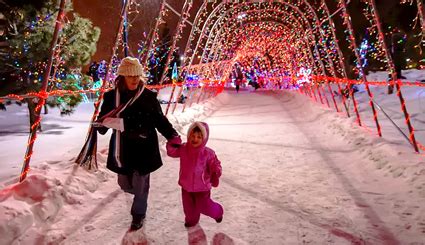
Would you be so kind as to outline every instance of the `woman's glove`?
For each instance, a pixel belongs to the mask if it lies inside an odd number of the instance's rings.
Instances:
[[[114,118],[108,117],[104,119],[102,123],[103,126],[114,129],[121,131],[121,132],[124,131],[124,123],[122,118]]]

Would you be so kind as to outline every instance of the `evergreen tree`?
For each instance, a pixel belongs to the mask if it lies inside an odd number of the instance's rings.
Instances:
[[[9,27],[4,34],[5,38],[9,45],[7,52],[2,53],[0,60],[3,64],[0,69],[0,97],[10,93],[21,94],[39,91],[48,58],[50,45],[52,39],[57,13],[57,1],[53,0],[37,1],[30,1],[20,0],[13,5],[6,2],[1,2]],[[66,15],[56,50],[56,54],[51,73],[51,78],[48,87],[48,91],[59,89],[77,90],[80,86],[76,80],[68,74],[71,68],[80,67],[89,63],[91,56],[96,52],[96,44],[100,35],[100,29],[92,26],[91,21],[74,13]],[[66,108],[66,112],[72,112],[72,107],[76,106],[81,100],[81,96],[68,96],[61,98],[49,98],[49,104],[62,108]],[[34,122],[34,110],[36,99],[26,99],[30,113],[30,124]],[[68,13],[73,9],[69,1],[65,9]]]

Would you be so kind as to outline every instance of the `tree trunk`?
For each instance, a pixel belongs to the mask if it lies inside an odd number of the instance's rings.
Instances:
[[[31,131],[31,126],[35,123],[37,116],[35,111],[37,104],[32,98],[28,98],[24,100],[28,103],[27,104],[29,112],[30,120],[30,133]],[[39,124],[38,130],[42,131],[41,128],[41,124]]]

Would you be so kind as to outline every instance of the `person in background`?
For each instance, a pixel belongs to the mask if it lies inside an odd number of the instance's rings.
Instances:
[[[237,94],[239,92],[241,81],[241,79],[237,78],[235,82],[235,87]]]
[[[96,61],[94,61],[90,66],[89,68],[88,75],[92,77],[93,81],[93,82],[97,82],[99,80],[98,69],[98,65]]]

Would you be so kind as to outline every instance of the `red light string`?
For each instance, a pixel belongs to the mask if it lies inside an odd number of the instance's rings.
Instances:
[[[379,34],[378,36],[382,47],[385,53],[386,58],[388,67],[392,77],[392,81],[396,81],[395,84],[397,90],[397,94],[399,98],[403,114],[404,114],[406,123],[408,127],[410,135],[411,144],[412,144],[416,152],[420,152],[419,151],[414,134],[414,129],[411,123],[409,114],[405,105],[405,103],[400,87],[400,80],[398,80],[393,60],[386,45],[385,40],[384,34],[382,30],[379,14],[378,14],[375,2],[375,0],[369,0],[368,2],[370,3],[372,8],[372,12],[374,16],[374,21],[375,25],[378,30]]]
[[[26,177],[29,170],[29,166],[31,157],[33,152],[33,147],[35,140],[37,136],[37,131],[41,118],[40,111],[45,102],[46,96],[46,92],[50,75],[54,57],[55,47],[58,41],[59,36],[59,32],[61,31],[63,19],[65,13],[64,11],[66,0],[61,0],[60,2],[58,15],[56,20],[54,32],[52,38],[50,45],[50,52],[48,62],[44,72],[42,85],[39,94],[40,97],[35,110],[35,114],[36,118],[35,121],[31,127],[31,133],[30,133],[23,165],[21,172],[20,178],[20,182],[24,181]]]

